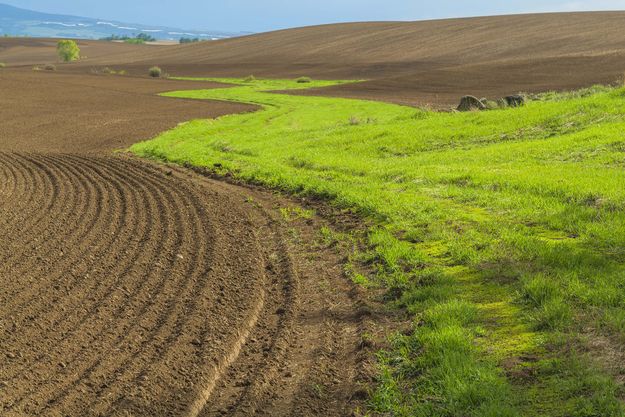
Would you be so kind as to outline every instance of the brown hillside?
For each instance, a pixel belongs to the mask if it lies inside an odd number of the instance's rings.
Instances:
[[[238,76],[292,77],[304,75],[323,78],[368,79],[365,83],[326,89],[323,94],[378,99],[411,104],[454,104],[460,96],[467,94],[492,97],[523,91],[578,88],[596,83],[612,83],[621,78],[625,68],[625,12],[587,12],[519,15],[409,22],[380,22],[337,24],[284,30],[219,41],[164,47],[101,44],[89,42],[88,58],[81,66],[106,65],[120,65],[137,74],[144,74],[149,65],[160,65],[173,75]]]

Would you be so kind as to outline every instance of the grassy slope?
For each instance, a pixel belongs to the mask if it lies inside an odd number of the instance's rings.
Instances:
[[[139,155],[202,166],[291,192],[319,196],[377,221],[369,234],[370,251],[360,258],[377,266],[376,277],[353,276],[357,281],[387,286],[389,302],[414,314],[414,333],[393,336],[390,350],[380,353],[380,385],[372,397],[371,412],[408,416],[623,416],[622,389],[614,380],[618,359],[610,348],[625,340],[625,110],[625,90],[614,90],[587,96],[531,103],[523,108],[480,113],[452,114],[433,113],[383,103],[315,97],[296,97],[262,91],[327,85],[329,81],[300,85],[292,81],[223,81],[239,84],[235,88],[167,93],[173,97],[230,100],[261,104],[265,111],[187,123],[150,141],[131,147]]]

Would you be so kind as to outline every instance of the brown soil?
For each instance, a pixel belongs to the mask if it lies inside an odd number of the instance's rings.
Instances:
[[[190,88],[212,88],[219,85],[212,83],[193,83],[169,80],[83,74],[76,75],[26,69],[8,69],[0,71],[0,112],[2,119],[0,126],[0,150],[27,151],[86,152],[90,153],[127,147],[135,142],[148,139],[183,122],[193,119],[218,117],[227,114],[255,110],[253,106],[230,103],[165,98],[157,96],[158,92]]]
[[[456,106],[462,96],[471,95],[496,99],[522,91],[527,92],[574,89],[598,83],[612,83],[623,78],[625,67],[625,35],[622,29],[625,18],[625,12],[592,12],[521,15],[415,22],[381,22],[340,24],[293,29],[218,41],[176,46],[142,46],[124,45],[113,54],[109,43],[87,42],[85,46],[89,58],[80,64],[67,67],[73,71],[87,71],[91,66],[118,65],[137,75],[144,75],[151,65],[159,65],[173,75],[224,76],[298,77],[303,75],[329,79],[367,79],[365,83],[345,85],[301,94],[318,94],[382,100],[412,105]],[[0,53],[0,61],[11,63],[8,50]]]
[[[278,210],[294,203],[269,193],[212,180],[186,170],[149,163],[110,151],[150,137],[188,119],[213,117],[255,108],[236,104],[179,100],[154,96],[156,92],[182,88],[181,82],[124,77],[40,72],[13,68],[0,71],[0,237],[0,416],[118,416],[301,415],[348,416],[362,400],[360,383],[368,355],[358,347],[367,315],[359,311],[360,296],[342,274],[342,255],[338,251],[315,244],[323,219],[285,221]],[[195,82],[193,88],[216,85]]]

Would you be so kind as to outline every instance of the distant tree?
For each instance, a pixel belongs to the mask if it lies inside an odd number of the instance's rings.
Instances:
[[[200,39],[198,38],[189,38],[181,37],[179,41],[180,44],[191,43],[200,42]]]
[[[152,36],[144,33],[142,33],[138,35],[137,34],[136,39],[144,40],[142,41],[146,42],[155,42],[156,40],[157,39]]]
[[[148,42],[154,42],[157,40],[153,36],[143,33],[138,35],[134,35],[131,37],[126,35],[122,36],[113,34],[107,37],[102,38],[99,40],[112,41],[123,41],[127,43],[136,44],[142,44]]]
[[[147,43],[146,42],[145,40],[138,38],[129,38],[124,40],[125,43],[138,45],[143,44]]]
[[[131,38],[127,36],[121,36],[113,34],[107,37],[100,38],[100,40],[107,41],[123,41]]]
[[[75,41],[71,40],[62,40],[57,43],[57,51],[60,58],[63,62],[69,62],[77,60],[80,56],[80,49]]]

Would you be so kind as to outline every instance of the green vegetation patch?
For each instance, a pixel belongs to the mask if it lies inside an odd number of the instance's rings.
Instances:
[[[143,33],[129,37],[131,36],[126,36],[112,35],[108,37],[101,38],[101,40],[110,41],[123,41],[124,43],[135,44],[144,44],[148,42],[156,42],[157,39],[150,35]]]
[[[342,81],[258,80],[250,76],[247,80],[210,79],[233,84],[233,88],[171,92],[165,96],[253,103],[264,108],[259,112],[188,122],[150,141],[133,145],[132,151],[142,156],[204,167],[245,180],[297,194],[313,196],[374,221],[368,235],[370,250],[357,256],[377,271],[374,276],[355,275],[355,281],[385,287],[389,306],[408,312],[414,323],[412,332],[390,336],[389,348],[379,353],[380,377],[369,407],[372,414],[400,416],[623,416],[622,389],[614,355],[625,335],[625,89],[595,89],[587,93],[543,96],[521,108],[475,113],[437,113],[384,103],[321,97],[303,97],[268,92],[336,85]],[[592,340],[600,337],[605,355]]]
[[[64,62],[70,62],[78,60],[80,57],[80,49],[77,43],[73,40],[60,40],[57,44],[57,53],[60,59]]]

